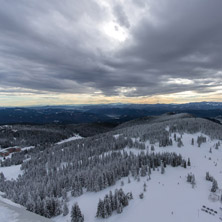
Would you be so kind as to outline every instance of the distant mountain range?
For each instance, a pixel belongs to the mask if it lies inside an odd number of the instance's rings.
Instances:
[[[97,123],[106,122],[115,123],[119,124],[133,119],[147,116],[151,116],[160,115],[164,113],[170,112],[177,113],[182,113],[186,112],[199,117],[212,118],[220,120],[222,115],[222,103],[218,102],[201,102],[197,103],[175,104],[123,104],[119,103],[113,104],[82,105],[66,105],[46,106],[24,107],[0,107],[0,124],[8,124],[23,123],[40,124],[53,123],[57,124],[90,123]]]

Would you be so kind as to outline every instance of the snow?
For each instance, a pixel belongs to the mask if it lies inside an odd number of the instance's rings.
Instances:
[[[128,183],[128,178],[122,178],[113,186],[96,193],[92,192],[85,192],[82,196],[75,198],[71,196],[70,191],[68,194],[69,200],[68,205],[70,213],[65,217],[61,215],[53,218],[51,221],[58,222],[65,222],[70,221],[70,214],[72,205],[77,201],[85,218],[85,222],[136,222],[134,221],[145,222],[149,221],[156,222],[210,222],[218,222],[222,217],[221,202],[210,198],[212,193],[210,191],[213,182],[205,181],[205,176],[207,171],[218,181],[218,185],[221,190],[222,186],[222,144],[217,151],[214,145],[219,141],[211,140],[207,135],[207,142],[198,147],[196,142],[198,136],[203,135],[198,133],[193,135],[187,134],[183,134],[182,139],[184,146],[179,149],[173,138],[173,146],[163,147],[159,147],[158,144],[154,144],[155,152],[175,152],[182,155],[186,159],[190,158],[191,162],[191,166],[187,166],[187,168],[179,167],[174,167],[166,166],[165,174],[161,174],[160,170],[152,170],[151,181],[146,177],[141,177],[139,182],[130,177],[131,183]],[[97,209],[97,204],[100,198],[102,199],[111,190],[114,192],[116,188],[122,188],[125,193],[132,192],[134,199],[129,201],[129,206],[125,207],[122,214],[113,213],[111,217],[104,219],[99,219],[95,217]],[[51,220],[49,220],[27,211],[20,205],[14,204],[10,201],[0,197],[0,222],[24,222],[28,221],[37,222],[46,222]],[[19,169],[21,165],[6,167],[0,167],[0,172],[3,172],[7,179],[15,179],[23,172]],[[150,152],[151,143],[147,140],[144,146],[150,148],[143,150],[125,147],[123,150],[127,152],[132,152],[135,154],[142,152]],[[193,189],[191,184],[186,182],[186,175],[191,172],[195,175],[196,184]],[[201,210],[203,205],[219,212],[213,216]],[[77,135],[59,142],[59,144],[82,138]],[[143,183],[147,183],[147,190],[144,194],[144,199],[140,199],[139,195],[143,190]],[[222,190],[215,194],[220,197]],[[195,144],[191,145],[192,138],[194,138]],[[121,181],[124,181],[124,186],[121,186]],[[212,147],[212,153],[208,152]],[[138,138],[131,138],[136,140]]]
[[[24,207],[11,201],[11,200],[4,198],[3,199],[4,193],[2,192],[0,192],[0,201],[5,203],[6,204],[20,208],[24,208]]]
[[[50,222],[51,220],[25,210],[25,208],[6,199],[0,196],[0,221],[3,222]]]
[[[17,221],[16,219],[18,216],[18,214],[13,211],[8,209],[7,207],[1,206],[1,202],[0,204],[0,214],[1,222],[10,222],[8,221],[12,222],[16,222]]]
[[[5,167],[0,167],[0,172],[2,172],[6,178],[7,179],[9,180],[13,179],[17,179],[18,175],[23,173],[21,169],[20,170],[21,165],[11,165],[13,166]]]
[[[159,148],[157,144],[155,144],[155,152],[175,152],[182,155],[186,159],[190,158],[191,162],[191,166],[186,168],[180,167],[167,167],[165,173],[163,175],[158,171],[152,171],[151,180],[147,181],[147,177],[141,177],[140,183],[136,181],[131,177],[131,183],[128,183],[128,178],[123,178],[124,186],[121,186],[121,180],[117,182],[114,186],[106,188],[106,189],[96,193],[90,192],[86,192],[80,197],[74,198],[69,195],[69,200],[68,205],[70,212],[72,205],[76,202],[78,202],[86,222],[95,222],[99,221],[114,222],[136,222],[134,221],[144,222],[151,221],[156,222],[160,222],[164,221],[169,222],[214,222],[218,222],[222,212],[220,209],[221,205],[220,201],[212,201],[210,198],[212,183],[204,179],[207,171],[217,180],[220,188],[222,188],[222,146],[217,150],[213,148],[216,140],[212,141],[207,136],[207,142],[198,147],[196,143],[197,136],[202,134],[188,135],[190,134],[184,134],[182,139],[184,146],[180,148],[177,147],[177,143],[173,141],[173,146]],[[117,188],[123,188],[125,193],[132,191],[134,199],[130,201],[128,206],[124,209],[122,214],[113,213],[112,216],[104,220],[95,217],[99,198],[103,198],[111,190],[113,191]],[[196,179],[196,185],[193,189],[190,183],[186,183],[186,175],[191,172],[194,174]],[[203,205],[219,212],[214,216],[201,210]],[[70,219],[70,214],[65,217],[61,215],[52,219],[56,222],[65,222]],[[147,184],[147,190],[144,194],[144,199],[140,200],[139,195],[143,190],[143,185],[145,181]],[[124,151],[136,153],[144,151],[144,150],[133,149],[125,148]],[[190,144],[193,137],[195,141],[194,146]],[[212,148],[212,153],[208,153],[211,146]],[[145,146],[150,145],[149,141],[147,141]]]
[[[27,146],[29,147],[24,147],[20,149],[22,150],[29,150],[35,148],[35,146]]]
[[[121,134],[116,134],[112,136],[115,137],[113,138],[118,139]]]
[[[61,144],[71,141],[79,139],[80,139],[84,138],[79,135],[77,134],[71,137],[61,141],[55,144],[61,145],[59,144]]]

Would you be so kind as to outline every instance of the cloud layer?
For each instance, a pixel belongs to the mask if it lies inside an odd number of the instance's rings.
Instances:
[[[222,0],[188,0],[184,1],[172,0],[123,0],[119,1],[109,0],[86,0],[78,1],[74,0],[54,1],[46,0],[41,2],[37,0],[22,1],[2,0],[0,10],[0,92],[44,94],[50,93],[85,94],[96,96],[101,95],[105,97],[115,96],[136,97],[146,97],[158,95],[165,95],[190,91],[200,94],[217,93],[222,92]]]

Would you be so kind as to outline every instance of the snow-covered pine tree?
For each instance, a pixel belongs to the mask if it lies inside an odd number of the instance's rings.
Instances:
[[[68,215],[69,211],[68,207],[66,203],[66,201],[63,206],[63,216],[64,216]]]
[[[178,142],[177,145],[179,148],[183,146],[183,143],[181,138],[178,138]]]
[[[192,187],[193,189],[196,184],[196,182],[194,174],[193,173],[191,180]]]
[[[99,204],[98,202],[96,217],[105,218],[104,203],[100,198],[99,200]]]
[[[163,162],[161,160],[161,174],[164,174],[165,172],[165,170]]]
[[[144,194],[142,193],[140,193],[139,196],[140,199],[143,199],[144,198]]]
[[[190,158],[188,158],[188,160],[187,165],[190,166],[191,166]]]
[[[140,174],[141,176],[142,177],[146,176],[147,168],[144,164],[141,168]]]
[[[112,215],[112,210],[111,201],[108,195],[106,195],[104,199],[104,204],[105,214],[106,212],[105,218],[106,218]]]
[[[216,180],[214,178],[212,185],[211,192],[216,192],[216,191],[218,188],[218,184]]]
[[[123,209],[122,203],[118,200],[117,201],[117,212],[118,214],[122,213]]]
[[[71,215],[71,222],[82,222],[84,221],[84,217],[83,214],[82,214],[80,209],[78,203],[76,203],[72,206]]]

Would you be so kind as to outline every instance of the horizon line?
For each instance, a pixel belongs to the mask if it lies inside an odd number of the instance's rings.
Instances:
[[[222,105],[222,102],[212,101],[202,101],[198,102],[193,102],[175,103],[96,103],[90,104],[92,103],[78,104],[47,104],[33,105],[15,106],[0,106],[0,108],[23,108],[46,107],[64,106],[89,106],[106,105],[179,105],[186,104],[203,103],[221,103]]]

